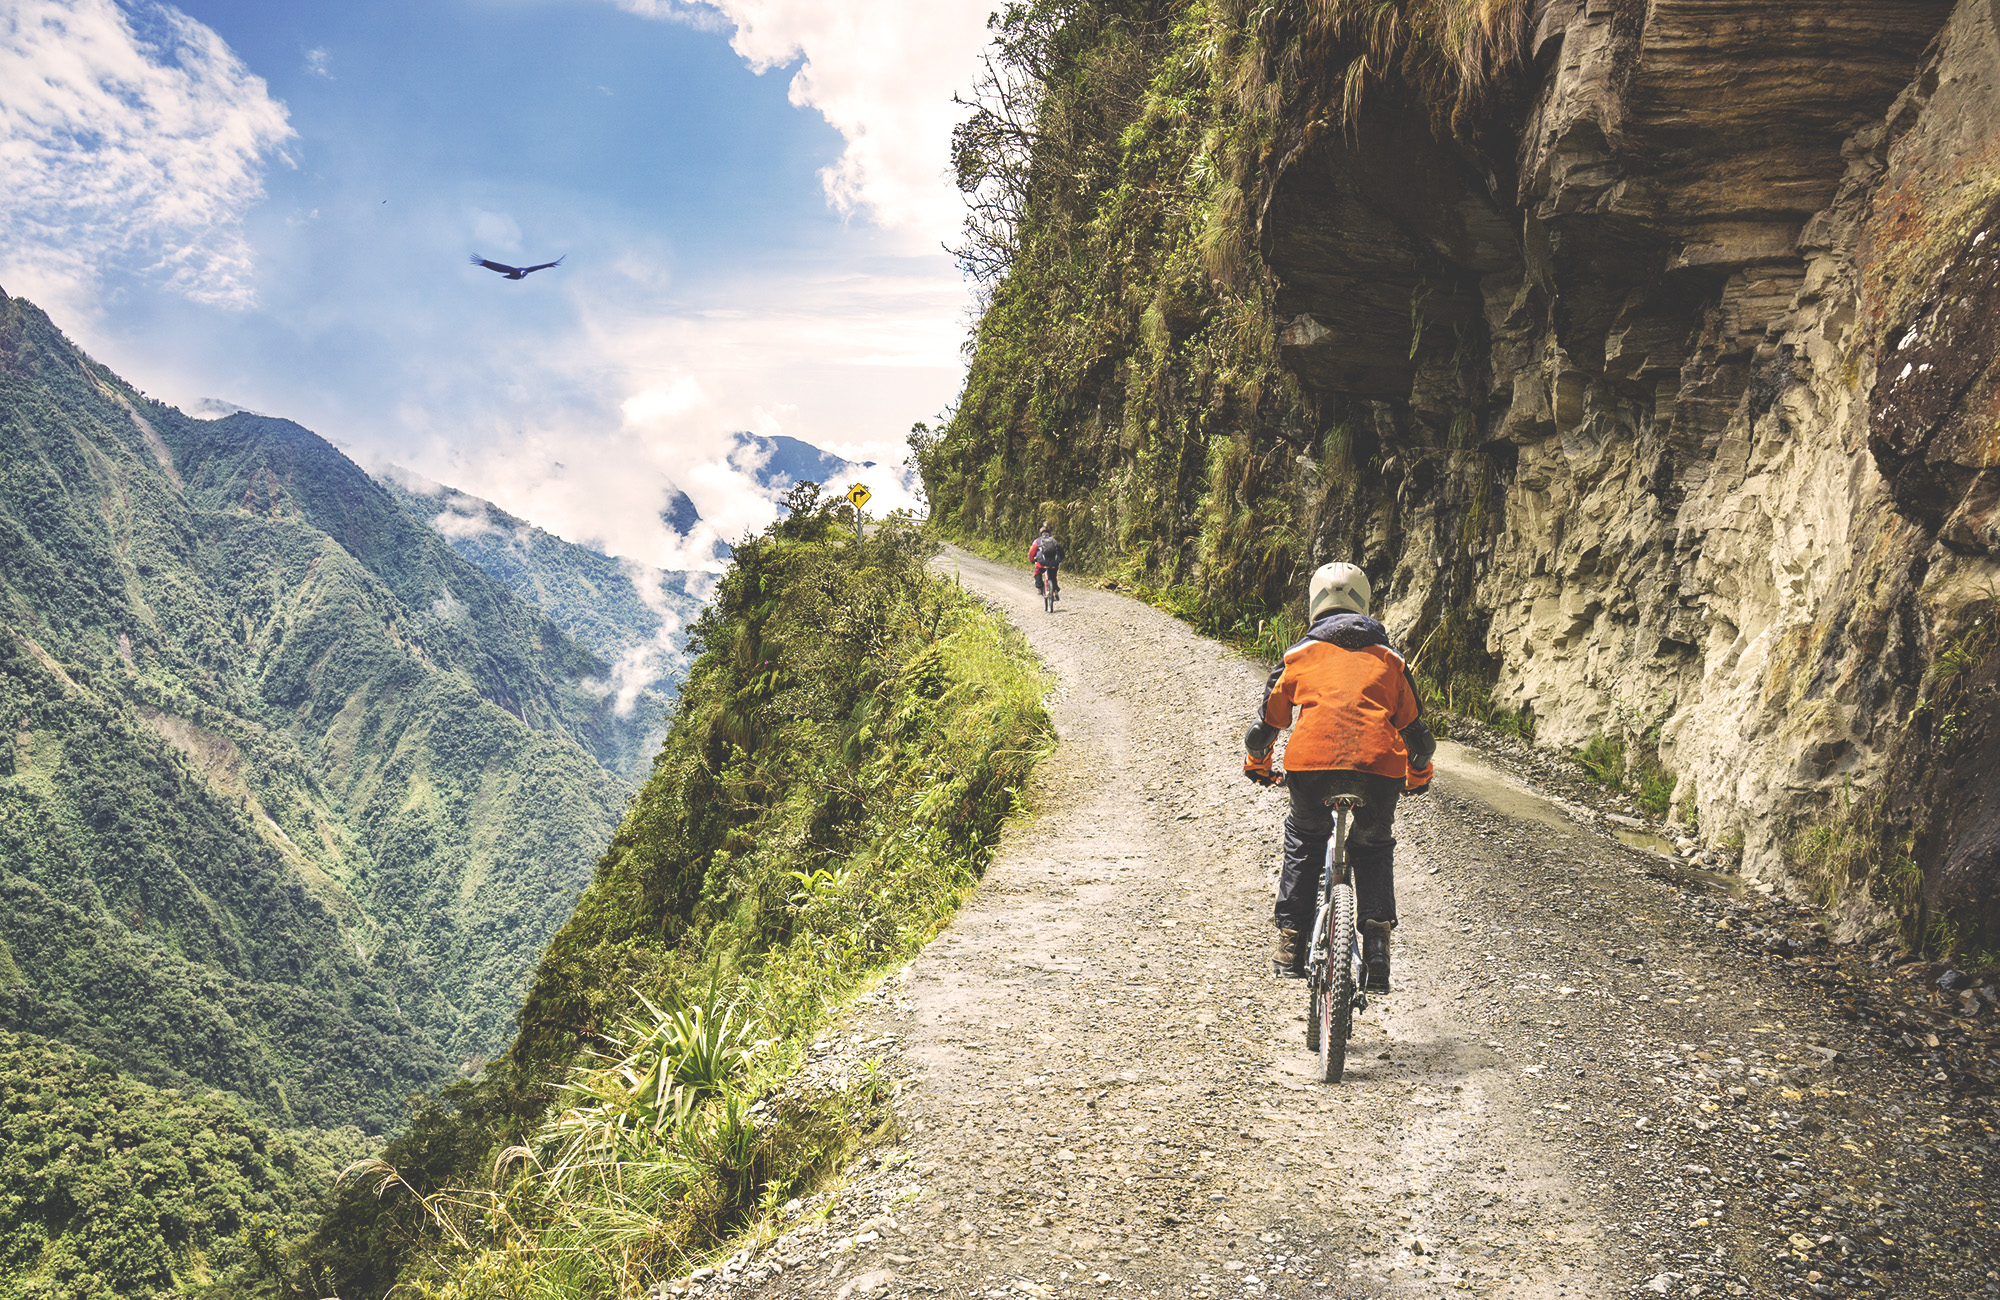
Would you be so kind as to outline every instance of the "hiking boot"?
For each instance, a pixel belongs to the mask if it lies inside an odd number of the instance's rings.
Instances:
[[[1279,929],[1276,934],[1272,954],[1273,974],[1280,979],[1303,979],[1306,974],[1304,967],[1305,946],[1301,932],[1290,929]]]
[[[1394,923],[1383,921],[1366,921],[1362,923],[1363,937],[1364,991],[1386,993],[1390,991],[1390,934]]]

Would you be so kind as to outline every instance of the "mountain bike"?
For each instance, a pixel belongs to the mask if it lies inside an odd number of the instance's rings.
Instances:
[[[1060,594],[1056,568],[1050,567],[1044,569],[1044,602],[1046,611],[1052,614]]]
[[[1366,803],[1361,796],[1350,793],[1335,793],[1327,800],[1336,816],[1320,881],[1319,900],[1308,958],[1309,1009],[1306,1032],[1307,1050],[1318,1053],[1322,1082],[1335,1083],[1341,1081],[1355,1011],[1367,1008],[1359,977],[1361,954],[1357,931],[1356,901],[1346,850],[1347,830],[1353,811]]]

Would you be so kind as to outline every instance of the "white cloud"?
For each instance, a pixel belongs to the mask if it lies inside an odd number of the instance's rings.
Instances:
[[[676,22],[702,30],[720,30],[726,25],[723,19],[706,0],[614,0],[618,7],[641,17],[662,21]]]
[[[185,413],[195,418],[206,420],[220,419],[237,413],[262,414],[223,399],[212,397],[204,397],[183,408]]]
[[[242,229],[244,214],[263,197],[262,169],[292,135],[285,110],[215,32],[171,6],[140,0],[123,7],[108,0],[11,0],[0,20],[0,278],[13,289],[84,315],[94,307],[91,290],[104,272],[117,268],[157,279],[195,302],[240,308],[253,304],[251,252]]]
[[[676,373],[666,381],[650,385],[627,398],[621,405],[625,423],[643,425],[671,420],[708,404],[708,399],[697,380],[688,375]]]
[[[330,52],[324,48],[309,48],[302,53],[307,71],[311,74],[330,81],[334,79],[330,70]]]
[[[418,466],[424,474],[490,500],[560,536],[662,569],[716,571],[715,542],[733,543],[777,518],[776,495],[756,485],[754,455],[738,440],[737,431],[788,435],[874,466],[855,475],[876,494],[868,509],[876,515],[918,504],[901,468],[909,423],[935,414],[953,395],[961,373],[953,321],[964,290],[940,256],[926,275],[898,263],[892,273],[800,275],[719,286],[703,300],[663,311],[642,281],[621,297],[596,290],[573,290],[578,326],[558,341],[543,340],[534,365],[494,392],[442,391],[406,409],[400,423],[418,436],[382,456]],[[675,490],[687,494],[703,520],[692,535],[682,539],[659,519]],[[496,340],[496,350],[528,353]]]
[[[458,539],[498,534],[501,530],[488,514],[484,502],[463,493],[454,493],[446,498],[443,511],[429,521],[432,528],[442,536]]]
[[[614,709],[621,717],[629,714],[640,692],[685,669],[686,657],[674,643],[683,625],[682,610],[664,588],[665,574],[658,569],[625,559],[620,566],[639,597],[661,620],[652,642],[628,649],[611,670],[611,686],[615,694]],[[704,602],[713,593],[713,583],[706,583],[694,594]]]
[[[517,252],[521,246],[522,232],[517,222],[510,215],[473,208],[469,212],[472,235],[477,244],[505,252]]]
[[[830,201],[842,212],[866,210],[875,222],[910,239],[913,246],[930,252],[958,235],[964,208],[949,175],[950,132],[963,115],[952,96],[969,88],[988,37],[986,22],[994,0],[711,0],[699,7],[681,0],[617,0],[630,13],[689,22],[707,9],[733,25],[732,46],[758,73],[798,64],[789,89],[792,103],[817,110],[847,142],[841,158],[820,174]]]

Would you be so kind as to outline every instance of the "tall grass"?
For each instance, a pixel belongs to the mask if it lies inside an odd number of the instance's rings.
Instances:
[[[759,1026],[722,1002],[717,983],[702,998],[663,1009],[637,994],[649,1016],[630,1016],[602,1051],[576,1066],[562,1085],[563,1100],[525,1142],[502,1150],[484,1182],[422,1194],[381,1158],[358,1162],[342,1177],[379,1195],[403,1195],[418,1201],[431,1230],[428,1258],[404,1288],[425,1300],[569,1300],[577,1296],[637,1297],[689,1267],[704,1247],[722,1241],[747,1211],[768,1210],[797,1185],[829,1169],[885,1121],[880,1086],[870,1075],[829,1091],[785,1090],[781,1055],[764,1058],[773,1043],[755,1038]]]
[[[1041,704],[1048,680],[1016,630],[924,566],[934,548],[903,520],[856,540],[812,491],[798,492],[787,520],[742,547],[695,634],[698,648],[667,743],[572,918],[544,954],[512,1050],[488,1077],[427,1107],[383,1159],[356,1169],[335,1212],[308,1250],[296,1295],[379,1294],[392,1284],[415,1295],[464,1300],[504,1296],[634,1296],[722,1246],[772,1205],[810,1185],[884,1122],[878,1081],[806,1088],[795,1070],[829,1015],[876,973],[918,951],[976,884],[1023,781],[1054,741]]]

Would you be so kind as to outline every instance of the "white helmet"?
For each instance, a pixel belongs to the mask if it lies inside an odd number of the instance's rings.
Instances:
[[[1336,562],[1323,565],[1312,574],[1309,590],[1309,622],[1315,622],[1325,614],[1337,609],[1345,609],[1365,616],[1369,614],[1372,593],[1369,581],[1362,569],[1351,563]]]

